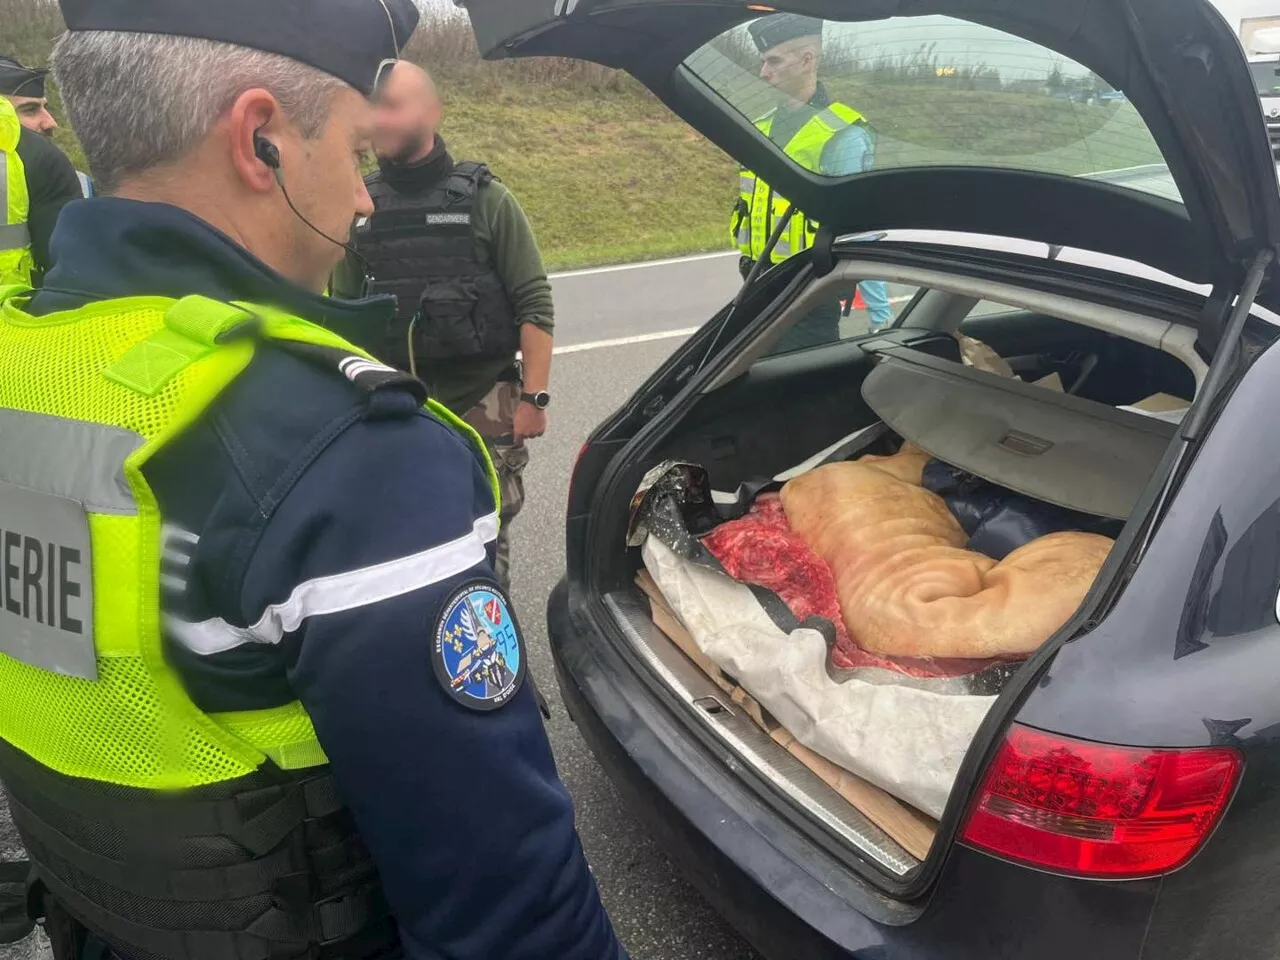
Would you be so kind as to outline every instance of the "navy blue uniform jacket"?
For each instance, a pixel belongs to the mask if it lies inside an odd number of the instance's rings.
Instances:
[[[558,776],[530,683],[496,711],[478,712],[455,701],[432,672],[431,645],[442,605],[474,580],[493,584],[494,504],[479,461],[462,438],[422,411],[407,392],[360,396],[357,387],[289,352],[264,344],[244,373],[198,424],[145,469],[166,521],[163,591],[167,651],[197,704],[208,712],[269,708],[300,699],[310,713],[339,785],[378,867],[409,957],[418,960],[615,960],[623,958],[575,833],[571,801]],[[123,295],[191,295],[268,303],[317,322],[364,311],[368,322],[384,322],[387,301],[340,303],[296,289],[206,223],[174,207],[107,198],[73,202],[64,211],[52,240],[54,266],[30,308],[41,315]]]

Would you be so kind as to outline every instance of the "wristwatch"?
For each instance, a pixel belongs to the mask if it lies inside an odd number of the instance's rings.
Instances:
[[[520,398],[521,402],[529,403],[539,410],[547,410],[551,401],[551,395],[545,391],[534,393],[522,392]]]

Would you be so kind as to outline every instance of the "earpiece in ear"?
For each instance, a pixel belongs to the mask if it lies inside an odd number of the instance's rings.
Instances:
[[[255,132],[253,139],[255,156],[267,166],[276,171],[280,171],[281,161],[279,151],[276,145],[266,138],[259,132]]]

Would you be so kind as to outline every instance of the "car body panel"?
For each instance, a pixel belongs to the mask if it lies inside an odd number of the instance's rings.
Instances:
[[[1087,739],[1156,746],[1192,746],[1246,742],[1253,737],[1274,738],[1280,731],[1280,700],[1275,695],[1275,679],[1280,676],[1280,624],[1277,620],[1277,594],[1280,589],[1280,463],[1275,456],[1280,434],[1274,415],[1276,382],[1280,382],[1280,349],[1266,349],[1241,381],[1198,454],[1124,594],[1087,640],[1066,644],[1021,711],[1024,722]]]
[[[738,2],[709,0],[467,0],[480,47],[487,56],[557,55],[592,60],[628,70],[722,149],[756,171],[804,212],[817,211],[828,226],[846,232],[902,227],[974,231],[1086,247],[1150,264],[1196,282],[1240,282],[1246,265],[1259,250],[1280,245],[1280,195],[1254,83],[1235,32],[1206,0],[1023,0],[791,0],[778,8],[851,22],[945,14],[1013,34],[1067,56],[1124,92],[1154,137],[1176,185],[1181,205],[1114,186],[1050,174],[981,167],[885,169],[833,180],[799,168],[681,63],[701,44],[759,13]],[[1095,235],[1091,245],[1071,226],[1081,220]]]
[[[1038,960],[1132,960],[1137,957],[1160,887],[1159,880],[1100,885],[1027,871],[961,846],[951,851],[935,896],[918,904],[897,904],[845,872],[798,833],[771,815],[718,758],[702,751],[620,657],[563,581],[552,593],[548,606],[549,637],[565,702],[591,748],[639,818],[700,891],[769,960],[1020,960],[1034,953]]]
[[[1173,500],[1133,578],[1111,613],[1089,635],[1064,645],[1023,706],[1019,721],[1092,740],[1172,747],[1230,745],[1243,750],[1246,768],[1235,798],[1208,844],[1185,868],[1166,878],[1149,935],[1148,956],[1214,960],[1225,957],[1272,957],[1280,953],[1280,931],[1270,922],[1249,923],[1248,917],[1274,917],[1274,886],[1265,879],[1280,874],[1280,844],[1275,843],[1275,825],[1280,819],[1280,700],[1274,695],[1280,670],[1280,623],[1277,619],[1277,594],[1280,589],[1280,465],[1275,456],[1280,434],[1275,415],[1275,385],[1280,377],[1280,349],[1265,351],[1237,386]]]

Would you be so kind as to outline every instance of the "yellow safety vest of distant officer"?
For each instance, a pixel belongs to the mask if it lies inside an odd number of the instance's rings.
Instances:
[[[0,285],[29,285],[32,279],[33,261],[28,223],[30,202],[24,165],[18,153],[18,144],[23,130],[17,112],[7,99],[0,97],[0,151],[3,155],[4,163],[0,170],[3,180],[6,217],[0,228]]]
[[[747,28],[761,56],[760,76],[781,94],[784,103],[756,122],[756,127],[800,167],[830,177],[850,176],[869,170],[874,160],[875,144],[873,131],[861,112],[831,99],[818,77],[821,62],[823,20],[793,14],[778,14],[756,20]],[[743,276],[762,257],[777,223],[787,214],[791,204],[755,173],[744,168],[740,172],[740,194],[731,225],[733,240],[740,252]],[[817,223],[797,210],[772,251],[770,263],[779,263],[812,247],[817,235]],[[885,282],[864,280],[858,287],[867,306],[872,331],[889,325],[893,318]],[[839,332],[832,328],[820,336],[803,338],[815,342],[836,338]]]
[[[741,215],[736,218],[735,240],[743,255],[753,261],[758,260],[763,254],[774,225],[786,214],[791,204],[754,173],[744,168],[740,173]],[[838,133],[854,124],[866,124],[861,113],[841,103],[831,103],[809,119],[783,147],[784,152],[804,169],[821,171],[823,152]],[[802,214],[796,214],[772,251],[772,262],[777,263],[813,246],[818,224]],[[756,122],[757,129],[770,138],[777,111]]]

